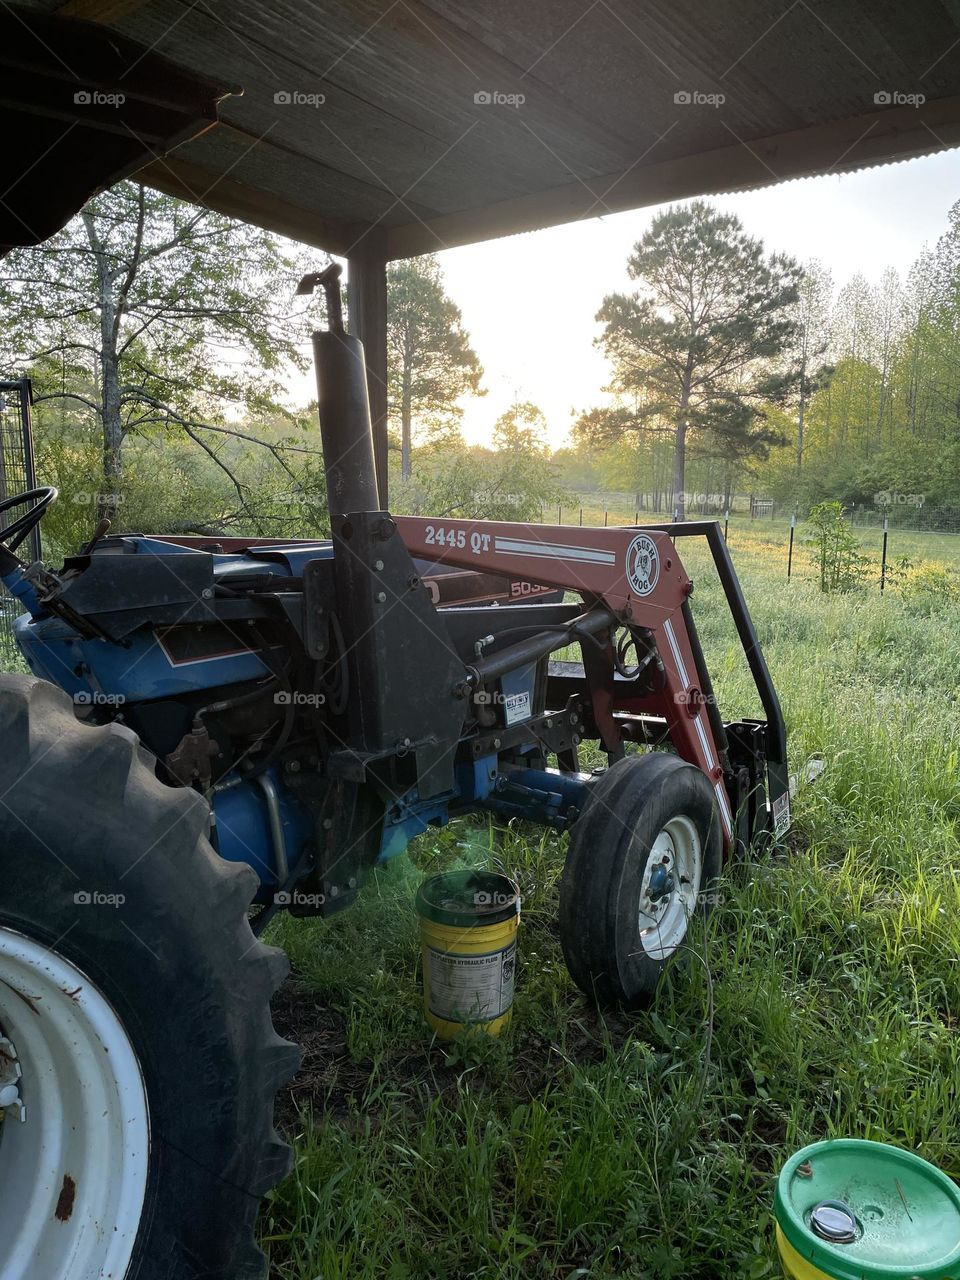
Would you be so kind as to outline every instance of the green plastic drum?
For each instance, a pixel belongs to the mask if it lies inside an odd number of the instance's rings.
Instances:
[[[794,1155],[780,1172],[775,1195],[778,1246],[786,1275],[793,1280],[960,1280],[960,1189],[937,1168],[909,1151],[880,1143],[853,1139],[839,1139],[812,1144]]]

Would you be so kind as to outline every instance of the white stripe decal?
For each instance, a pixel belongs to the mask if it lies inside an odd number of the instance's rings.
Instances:
[[[616,552],[606,550],[557,544],[529,542],[506,538],[494,538],[494,551],[506,554],[532,556],[540,558],[567,559],[578,560],[600,564],[616,564]]]
[[[664,627],[681,680],[686,689],[690,683],[683,659],[678,645],[671,621],[669,619],[664,623]]]
[[[703,725],[701,716],[698,711],[697,715],[694,719],[694,723],[708,764],[708,768],[712,770],[715,766],[716,762]]]
[[[718,781],[715,785],[715,792],[717,797],[721,815],[721,820],[728,836],[732,835],[732,829],[729,803],[724,789],[722,783]]]

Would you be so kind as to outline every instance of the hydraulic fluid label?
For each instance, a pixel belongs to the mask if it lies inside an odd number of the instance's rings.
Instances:
[[[440,1019],[455,1022],[486,1022],[498,1018],[510,1009],[514,994],[516,941],[505,948],[485,955],[461,955],[439,951],[431,947],[426,948],[428,1001],[430,1012]]]

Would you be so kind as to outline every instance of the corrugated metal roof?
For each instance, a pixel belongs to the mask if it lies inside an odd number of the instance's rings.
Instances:
[[[928,0],[910,6],[890,0],[699,0],[474,0],[305,0],[72,0],[68,6],[34,6],[96,20],[196,73],[243,86],[243,94],[221,104],[222,127],[151,163],[143,173],[152,184],[341,253],[367,246],[397,256],[689,195],[740,189],[816,172],[839,171],[937,150],[960,142],[960,12],[955,4]]]

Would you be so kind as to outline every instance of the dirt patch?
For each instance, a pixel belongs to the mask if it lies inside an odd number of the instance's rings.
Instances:
[[[347,1046],[345,1021],[342,1015],[330,1007],[316,991],[306,989],[292,976],[277,992],[272,1002],[274,1024],[278,1033],[297,1044],[301,1051],[301,1065],[294,1079],[277,1095],[275,1114],[278,1127],[289,1132],[298,1126],[298,1111],[312,1106],[318,1113],[323,1110],[346,1114],[352,1099],[360,1100],[366,1090],[370,1073],[369,1066],[356,1063],[350,1056]]]
[[[467,1070],[473,1089],[506,1093],[516,1101],[529,1101],[566,1074],[568,1060],[582,1065],[601,1062],[610,1044],[617,1048],[636,1034],[635,1020],[608,1012],[602,1015],[586,1004],[576,1006],[561,1055],[552,1039],[532,1031],[513,1042],[508,1082],[500,1073],[474,1072],[439,1042],[432,1042],[425,1027],[422,1043],[397,1045],[396,1052],[379,1064],[380,1084],[384,1075],[396,1084],[394,1102],[420,1110],[433,1098],[447,1099],[455,1106],[460,1084]],[[277,1095],[275,1115],[277,1126],[289,1136],[300,1126],[299,1114],[307,1109],[348,1124],[361,1109],[369,1123],[371,1116],[368,1095],[374,1063],[354,1060],[348,1048],[345,1018],[316,991],[304,985],[294,973],[279,990],[271,1003],[276,1031],[301,1047],[301,1065],[294,1079]]]

